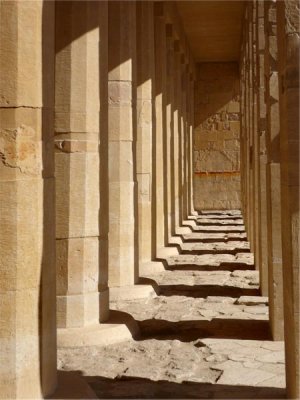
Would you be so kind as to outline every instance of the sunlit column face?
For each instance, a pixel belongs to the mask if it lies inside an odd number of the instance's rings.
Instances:
[[[109,287],[132,285],[136,282],[137,276],[136,271],[137,261],[135,251],[135,205],[134,190],[136,184],[134,175],[135,165],[135,153],[136,127],[133,116],[133,106],[135,92],[136,70],[136,49],[135,45],[136,35],[135,17],[136,13],[136,4],[132,2],[109,2],[109,44],[108,101],[109,157]]]
[[[54,4],[45,4],[39,1],[27,2],[0,2],[0,9],[0,150],[0,227],[1,313],[0,346],[1,369],[0,376],[0,390],[2,398],[39,398],[53,392],[56,383],[55,285],[54,210],[53,131],[54,24]],[[42,29],[47,26],[47,39]]]

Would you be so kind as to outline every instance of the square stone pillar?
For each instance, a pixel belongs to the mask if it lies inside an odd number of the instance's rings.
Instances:
[[[187,212],[187,158],[187,72],[188,68],[187,63],[186,54],[182,54],[181,63],[181,185],[182,191],[181,196],[182,210],[182,215],[181,217],[182,221],[187,220],[188,213]]]
[[[258,98],[259,86],[259,75],[258,64],[259,66],[258,54],[258,3],[254,1],[252,9],[252,56],[253,92],[253,154],[252,152],[253,160],[253,191],[252,195],[253,207],[253,246],[256,268],[261,269],[259,246],[260,246],[260,215],[259,206],[260,184],[260,166],[259,159],[260,145],[259,140],[260,138],[258,121],[260,112],[258,108],[259,102]]]
[[[251,1],[248,5],[248,12],[249,14],[248,19],[249,23],[248,28],[248,53],[249,71],[248,76],[249,84],[248,82],[249,91],[248,95],[249,105],[248,113],[249,143],[249,176],[248,191],[249,217],[248,219],[249,223],[249,238],[251,251],[255,250],[255,200],[254,196],[255,192],[255,185],[254,178],[255,164],[254,141],[255,129],[254,125],[255,121],[255,110],[256,106],[254,92],[255,79],[254,74],[254,45],[255,47],[253,32],[254,27],[253,24],[253,16],[255,3]],[[255,266],[258,268],[258,265]]]
[[[299,233],[300,229],[299,222],[299,150],[300,146],[299,139],[299,39],[300,32],[299,23],[299,2],[294,0],[276,2],[277,10],[279,84],[280,124],[280,159],[281,181],[281,209],[282,243],[283,284],[284,306],[284,324],[286,355],[286,366],[287,398],[298,399],[300,395],[299,390],[300,386],[299,377],[299,247]]]
[[[138,217],[139,227],[138,231],[139,241],[139,264],[150,261],[152,258],[152,197],[153,193],[152,186],[152,133],[154,126],[153,110],[154,104],[153,98],[154,84],[154,25],[153,2],[149,1],[145,2],[137,2],[137,100],[136,104],[137,124],[137,164],[136,168],[138,188]]]
[[[257,160],[257,212],[256,219],[257,227],[255,257],[255,263],[259,265],[260,279],[260,291],[263,296],[268,296],[268,260],[267,237],[267,204],[266,181],[266,145],[265,141],[266,131],[266,118],[265,93],[265,86],[264,69],[265,65],[264,54],[265,43],[264,32],[264,2],[261,0],[257,3],[256,22],[256,68],[257,112],[257,143],[255,156]]]
[[[174,33],[172,25],[168,24],[166,27],[166,36],[167,34],[166,43],[167,56],[166,63],[167,72],[166,79],[166,127],[164,160],[167,166],[167,181],[166,190],[167,200],[166,204],[167,220],[167,243],[170,243],[172,235],[175,233],[175,215],[174,202],[173,200],[175,195],[174,176],[174,119],[174,47]]]
[[[247,223],[246,216],[247,218],[246,205],[246,195],[247,189],[246,184],[247,180],[246,171],[246,158],[247,154],[246,147],[246,128],[247,130],[246,119],[247,112],[246,105],[246,74],[245,51],[246,45],[244,39],[242,42],[241,54],[240,75],[240,92],[241,110],[240,119],[241,123],[240,136],[240,156],[241,164],[240,168],[241,174],[241,200],[242,212],[244,217],[244,221],[247,230]],[[245,38],[245,35],[242,36]]]
[[[155,129],[153,133],[153,195],[155,219],[156,247],[156,252],[159,252],[167,243],[167,220],[166,205],[167,199],[165,189],[168,185],[167,176],[167,160],[164,159],[164,155],[166,128],[165,120],[166,116],[165,112],[166,106],[166,56],[167,52],[166,43],[166,26],[163,9],[163,4],[160,2],[154,4],[155,20]]]
[[[108,319],[107,252],[104,245],[107,241],[107,233],[100,237],[100,226],[108,226],[101,206],[106,202],[100,191],[100,156],[99,149],[103,149],[103,144],[100,139],[101,135],[105,136],[99,117],[100,106],[99,55],[99,40],[101,49],[107,39],[107,34],[100,35],[99,25],[107,12],[107,2],[84,2],[70,1],[56,3],[56,79],[55,102],[55,162],[56,184],[56,252],[57,286],[57,323],[59,328],[59,344],[63,345],[63,335],[67,333],[66,330],[78,328],[88,332],[88,328]],[[107,97],[100,100],[107,103]],[[78,340],[82,340],[79,333]],[[105,263],[99,263],[104,259]]]
[[[181,222],[180,218],[181,210],[180,195],[180,191],[179,168],[180,170],[179,155],[180,137],[179,133],[181,128],[180,123],[180,78],[181,58],[179,41],[177,39],[174,43],[174,97],[173,120],[173,152],[174,156],[173,160],[174,186],[174,196],[172,200],[173,202],[175,225],[175,230],[172,234],[176,233],[176,229],[180,226]]]
[[[136,118],[133,111],[135,106],[136,64],[136,1],[111,1],[108,5],[109,68],[108,77],[109,113],[108,127],[109,131],[109,287],[119,287],[132,285],[138,281],[138,261],[137,254],[138,246],[137,225],[138,217],[137,213],[136,192]]]
[[[188,113],[188,172],[189,176],[188,189],[188,196],[189,200],[188,205],[188,214],[191,215],[195,212],[194,206],[193,183],[193,168],[194,164],[193,155],[194,130],[194,95],[195,85],[194,78],[192,73],[190,72],[188,82],[189,87],[188,96],[188,106],[189,104]]]
[[[280,172],[280,118],[279,101],[278,70],[276,12],[276,3],[272,1],[264,1],[265,19],[265,92],[267,120],[266,140],[267,150],[267,178],[266,182],[267,206],[267,228],[268,245],[269,295],[270,321],[273,338],[275,340],[283,340],[284,335],[283,324],[283,279],[282,250],[281,239],[282,235],[281,224],[281,196],[280,189],[281,185]]]
[[[53,123],[54,89],[54,3],[39,1],[0,1],[0,181],[0,258],[1,290],[0,313],[1,317],[0,332],[0,388],[1,398],[44,398],[52,393],[56,386],[56,324],[55,287],[55,237]]]

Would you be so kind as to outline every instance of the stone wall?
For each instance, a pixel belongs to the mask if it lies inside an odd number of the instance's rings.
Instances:
[[[195,92],[195,119],[194,142],[194,205],[196,210],[203,209],[225,209],[240,208],[240,121],[239,84],[238,65],[234,63],[202,63],[198,65]]]

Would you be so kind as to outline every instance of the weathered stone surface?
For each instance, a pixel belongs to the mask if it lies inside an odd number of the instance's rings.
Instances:
[[[245,229],[244,225],[222,225],[224,226],[216,225],[198,225],[193,228],[194,231],[216,232],[243,232],[246,230]]]
[[[254,296],[242,296],[237,300],[236,304],[245,305],[249,306],[254,305],[268,304],[268,297]]]
[[[130,379],[131,389],[136,385],[135,381],[145,379],[148,385],[158,382],[158,393],[162,393],[162,379],[167,384],[178,383],[191,385],[195,383],[212,383],[210,390],[214,393],[218,391],[218,385],[240,385],[253,387],[264,387],[264,381],[272,389],[284,387],[284,369],[281,368],[283,360],[283,343],[258,339],[267,334],[268,315],[267,298],[258,296],[245,296],[245,291],[253,290],[258,291],[258,271],[245,270],[225,271],[219,270],[217,265],[237,257],[224,253],[217,256],[209,254],[203,257],[213,265],[212,271],[182,270],[164,271],[149,273],[142,279],[152,283],[158,294],[147,298],[126,300],[119,298],[111,303],[111,309],[132,316],[139,326],[141,331],[140,341],[127,341],[123,343],[107,346],[76,349],[60,349],[59,354],[59,368],[66,370],[81,369],[89,381],[98,394],[109,397],[116,392],[124,394],[123,380]],[[182,257],[197,264],[199,256],[188,255],[173,257],[174,265],[182,262]],[[253,262],[253,255],[249,253],[246,260]],[[241,253],[236,259],[242,259],[246,255]],[[228,339],[228,337],[239,338],[244,340]],[[183,385],[185,395],[189,393]],[[103,370],[102,365],[108,366]],[[258,340],[251,340],[254,336]]]
[[[249,253],[238,253],[234,255],[224,253],[222,254],[216,254],[194,255],[190,255],[190,254],[174,256],[167,259],[168,265],[169,267],[183,266],[209,266],[220,267],[226,265],[237,265],[252,266],[254,265],[253,254]]]
[[[194,148],[194,167],[195,209],[218,208],[222,209],[240,207],[240,152],[239,148],[240,112],[238,81],[238,72],[235,63],[204,63],[198,65],[198,77],[195,89],[195,125]]]
[[[181,251],[185,253],[201,253],[228,252],[239,252],[243,251],[250,250],[249,242],[243,241],[236,241],[232,240],[232,241],[221,242],[203,243],[191,244],[193,243],[185,243],[181,244]]]

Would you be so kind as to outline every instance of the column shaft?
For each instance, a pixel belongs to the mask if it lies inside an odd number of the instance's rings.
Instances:
[[[99,285],[99,265],[102,254],[99,254],[100,169],[99,146],[99,111],[100,107],[99,80],[99,26],[100,11],[98,2],[57,2],[56,9],[56,82],[55,109],[55,162],[56,184],[56,239],[57,296],[57,322],[59,328],[79,328],[95,324],[108,318],[108,292],[107,285]]]
[[[174,195],[173,202],[175,221],[175,229],[174,233],[176,233],[176,228],[180,227],[180,207],[179,194],[180,190],[179,169],[179,133],[180,129],[179,102],[180,91],[179,87],[180,57],[180,53],[179,42],[175,40],[174,45],[174,98],[173,121],[173,133],[174,137],[173,142],[174,149],[173,152],[174,156],[173,160],[174,182]]]
[[[109,108],[109,286],[121,286],[132,285],[137,281],[138,276],[136,250],[139,248],[136,239],[136,227],[135,223],[138,219],[135,206],[136,152],[136,132],[133,111],[135,104],[134,94],[136,81],[135,74],[136,52],[136,3],[132,1],[114,1],[109,3],[109,72],[108,76]]]
[[[257,3],[256,24],[256,77],[257,99],[257,146],[256,150],[257,164],[257,177],[259,183],[257,189],[257,229],[256,246],[255,263],[259,265],[260,277],[260,289],[262,295],[267,296],[268,294],[268,269],[267,238],[267,222],[266,179],[266,146],[265,142],[266,128],[266,109],[264,96],[265,92],[264,75],[264,49],[265,45],[264,32],[264,5],[262,0]]]
[[[44,398],[54,391],[56,384],[56,328],[55,295],[55,248],[53,126],[54,84],[54,3],[38,1],[16,1],[12,2],[0,1],[0,190],[0,254],[1,290],[0,313],[1,317],[0,336],[0,390],[2,398]]]
[[[168,186],[167,179],[167,165],[164,159],[165,137],[166,132],[165,129],[166,85],[166,30],[164,17],[161,2],[155,5],[155,109],[156,113],[155,118],[155,130],[153,146],[154,158],[153,156],[154,172],[153,193],[155,204],[156,228],[155,226],[156,238],[156,252],[166,245],[166,226],[165,203],[167,200],[164,188]]]
[[[146,2],[137,2],[137,101],[136,105],[137,121],[137,171],[138,193],[138,203],[139,213],[138,217],[139,225],[139,257],[140,263],[151,260],[152,254],[152,223],[151,219],[152,195],[152,140],[153,118],[153,104],[152,100],[154,79],[154,30],[153,7],[153,2],[150,1]]]
[[[277,52],[276,29],[276,3],[267,0],[264,5],[265,7],[265,79],[266,85],[265,90],[265,94],[267,113],[267,129],[266,133],[267,155],[267,177],[266,181],[267,187],[266,191],[267,197],[268,256],[269,280],[269,295],[270,321],[272,333],[275,340],[283,340],[283,296],[282,292],[283,278],[282,274],[281,217],[280,169],[280,137],[279,102],[278,71]]]
[[[299,222],[299,115],[299,34],[299,2],[295,0],[277,1],[277,12],[279,77],[280,129],[281,208],[282,240],[282,265],[284,266],[283,279],[284,307],[284,322],[286,357],[287,397],[295,399],[300,398],[299,365],[299,233],[300,229]]]
[[[193,157],[193,139],[194,133],[193,135],[194,129],[194,79],[191,73],[189,79],[189,89],[188,102],[189,106],[188,121],[188,172],[189,176],[188,189],[188,198],[189,196],[188,211],[189,215],[191,215],[195,212],[194,207],[194,203],[193,192],[194,194],[193,185],[193,164],[194,166]]]
[[[174,158],[174,86],[174,42],[172,25],[166,25],[167,43],[166,41],[167,50],[166,69],[167,67],[166,82],[166,140],[165,163],[167,163],[167,200],[166,204],[167,206],[166,210],[167,214],[167,243],[169,243],[173,233],[175,233],[175,217],[174,202],[173,200],[175,195],[174,186],[174,170],[173,166]]]

